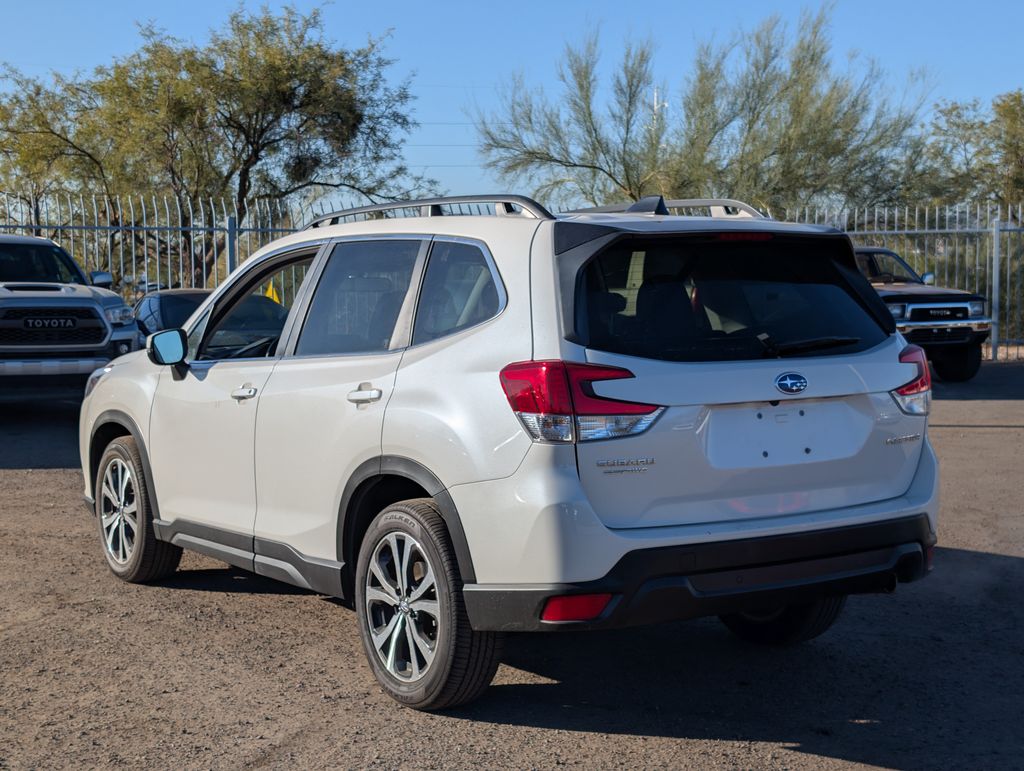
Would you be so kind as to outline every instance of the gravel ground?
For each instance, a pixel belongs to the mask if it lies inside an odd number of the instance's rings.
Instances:
[[[335,601],[256,577],[204,557],[188,554],[174,579],[158,586],[129,586],[114,579],[103,563],[92,521],[81,506],[74,404],[0,406],[0,768],[130,766],[206,768],[239,767],[598,767],[655,768],[1024,767],[1024,509],[1021,492],[1024,439],[1024,365],[987,365],[971,384],[937,386],[931,433],[943,466],[940,544],[933,576],[888,596],[853,597],[841,622],[823,638],[797,649],[770,652],[740,643],[712,620],[592,635],[511,637],[493,688],[475,705],[444,715],[419,714],[397,707],[378,690],[364,662],[352,612]]]

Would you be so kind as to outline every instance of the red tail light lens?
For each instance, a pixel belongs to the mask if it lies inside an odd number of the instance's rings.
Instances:
[[[635,377],[630,371],[616,367],[549,360],[512,363],[500,372],[501,385],[511,406],[534,440],[565,442],[610,438],[640,433],[648,428],[663,409],[659,406],[606,398],[595,394],[592,387],[594,382]]]
[[[911,363],[916,365],[917,373],[912,380],[890,393],[900,408],[905,414],[918,415],[927,415],[930,408],[931,376],[926,354],[923,349],[915,345],[909,345],[901,351],[899,358],[900,363]]]
[[[609,593],[559,596],[548,599],[542,612],[541,619],[545,621],[582,621],[593,620],[602,614],[613,596]]]

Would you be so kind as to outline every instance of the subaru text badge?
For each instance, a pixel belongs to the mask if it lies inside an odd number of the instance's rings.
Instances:
[[[796,394],[805,390],[808,384],[807,379],[798,373],[792,372],[788,372],[779,375],[775,380],[775,386],[781,392],[787,394]]]

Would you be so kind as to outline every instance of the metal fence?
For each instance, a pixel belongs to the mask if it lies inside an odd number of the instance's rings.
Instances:
[[[0,232],[44,236],[60,242],[87,271],[102,270],[112,272],[116,287],[128,300],[156,287],[216,287],[231,270],[268,242],[298,229],[303,223],[325,212],[325,205],[313,207],[280,201],[251,200],[242,212],[226,200],[180,201],[173,198],[139,197],[115,197],[56,194],[37,197],[0,192]]]
[[[847,231],[856,245],[886,246],[901,255],[919,273],[934,272],[937,286],[968,290],[986,297],[994,320],[994,326],[989,353],[992,358],[1024,359],[1024,206],[962,205],[957,206],[852,208],[848,209],[808,208],[786,211],[782,218],[797,222],[827,224]]]
[[[115,197],[54,194],[36,197],[3,192],[0,196],[0,232],[42,235],[60,242],[88,270],[108,270],[115,276],[115,287],[129,300],[157,287],[215,287],[235,267],[268,242],[293,231],[331,208],[326,201],[313,206],[279,201],[251,200],[243,211],[223,200],[191,201],[150,197]],[[773,213],[790,221],[831,225],[847,231],[856,244],[886,246],[898,252],[919,272],[935,272],[937,285],[969,290],[987,297],[996,322],[990,354],[1000,358],[1024,358],[1024,206],[960,205],[955,206],[843,208],[805,208]]]

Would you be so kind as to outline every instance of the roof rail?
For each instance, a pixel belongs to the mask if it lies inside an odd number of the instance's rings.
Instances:
[[[716,218],[766,218],[758,210],[748,204],[737,200],[720,198],[674,199],[666,200],[661,196],[647,196],[638,201],[575,210],[568,213],[644,213],[664,215],[669,214],[671,209],[709,208],[712,216]]]
[[[444,208],[450,206],[493,204],[493,216],[526,216],[538,219],[554,219],[553,215],[543,206],[530,198],[521,195],[502,194],[498,195],[483,195],[449,196],[415,200],[398,201],[344,209],[317,217],[303,228],[304,230],[336,224],[358,218],[367,219],[374,214],[381,214],[386,217],[388,212],[408,211],[415,210],[417,214],[401,216],[458,216],[464,213],[445,214]],[[471,216],[480,216],[482,212],[473,212]]]

